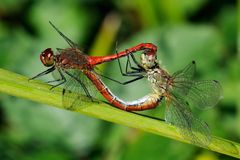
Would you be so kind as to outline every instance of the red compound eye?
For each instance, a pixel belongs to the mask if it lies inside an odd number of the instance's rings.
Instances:
[[[40,59],[44,66],[49,67],[53,65],[54,65],[54,56],[53,52],[51,48],[48,48],[44,50],[40,55]]]

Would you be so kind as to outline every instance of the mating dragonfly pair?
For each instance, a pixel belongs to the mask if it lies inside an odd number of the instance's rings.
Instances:
[[[34,79],[53,72],[57,71],[58,77],[53,80],[46,83],[59,82],[51,88],[64,84],[63,93],[63,105],[67,108],[78,107],[84,101],[81,94],[85,93],[89,100],[93,100],[93,97],[89,89],[90,86],[95,87],[110,104],[123,110],[130,111],[138,111],[152,109],[158,106],[161,101],[165,100],[166,104],[165,117],[166,122],[176,126],[181,135],[186,139],[197,145],[207,147],[211,142],[211,134],[207,124],[203,121],[193,115],[189,107],[190,106],[194,106],[202,109],[206,109],[215,106],[222,97],[222,90],[219,82],[212,80],[197,81],[193,79],[196,68],[195,60],[193,61],[184,68],[171,75],[161,67],[157,59],[157,47],[151,43],[143,43],[118,53],[107,56],[87,56],[68,38],[61,32],[50,22],[53,27],[66,41],[70,46],[70,48],[64,49],[57,49],[57,54],[54,54],[51,48],[44,50],[40,55],[40,59],[44,66],[49,67],[47,70],[30,79]],[[147,78],[151,85],[152,93],[149,94],[137,100],[129,102],[124,101],[114,95],[101,79],[102,77],[107,78],[121,84],[125,85],[143,78]],[[117,59],[118,61],[121,73],[124,76],[129,76],[134,77],[132,80],[124,82],[120,82],[111,78],[107,77],[96,72],[96,65]],[[124,73],[119,59],[124,56],[128,57]],[[137,60],[134,55],[141,50],[140,61]],[[134,67],[130,62],[135,63]]]

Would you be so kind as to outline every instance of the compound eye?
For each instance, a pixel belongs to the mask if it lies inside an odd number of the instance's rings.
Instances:
[[[48,48],[44,50],[40,55],[40,59],[44,66],[49,67],[54,65],[54,56],[53,52],[51,48]]]

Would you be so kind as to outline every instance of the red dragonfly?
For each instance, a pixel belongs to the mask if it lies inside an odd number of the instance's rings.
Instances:
[[[88,98],[92,100],[92,95],[97,91],[90,92],[94,87],[113,105],[121,109],[126,110],[139,110],[148,109],[152,107],[156,107],[156,103],[160,102],[161,98],[154,95],[146,96],[136,101],[130,102],[125,102],[113,95],[106,85],[103,82],[100,78],[98,73],[95,70],[95,65],[106,62],[111,61],[138,51],[145,51],[152,54],[155,54],[157,50],[157,47],[151,43],[142,43],[119,53],[107,56],[88,56],[83,53],[77,46],[77,45],[68,38],[61,32],[50,22],[52,26],[66,41],[71,47],[66,49],[61,49],[57,48],[58,53],[54,54],[51,48],[45,49],[40,55],[40,59],[44,66],[49,67],[48,69],[33,77],[29,80],[35,79],[42,76],[50,73],[54,73],[55,80],[49,81],[47,83],[59,82],[50,89],[65,84],[63,91],[63,104],[66,108],[70,108],[78,106],[85,100],[81,94],[85,93]],[[129,81],[120,84],[127,84],[144,77],[141,75]],[[111,80],[119,82],[115,80],[110,78]],[[100,75],[106,78],[108,78],[104,76]],[[94,84],[95,86],[91,85]]]
[[[222,97],[222,90],[221,86],[218,81],[214,80],[207,80],[199,81],[193,79],[196,69],[196,65],[195,61],[193,61],[183,69],[178,71],[171,75],[166,71],[162,69],[157,59],[157,54],[152,52],[148,52],[144,51],[141,55],[140,63],[137,62],[132,54],[130,54],[138,68],[131,67],[132,71],[127,71],[127,68],[125,73],[121,74],[132,76],[139,76],[141,75],[147,78],[151,85],[153,91],[151,95],[152,95],[152,104],[145,108],[142,108],[142,110],[146,109],[150,109],[156,107],[159,103],[153,103],[158,101],[160,98],[166,100],[165,121],[175,126],[176,126],[181,135],[186,139],[197,145],[207,147],[211,142],[211,135],[210,130],[205,122],[198,118],[193,115],[190,109],[190,106],[194,106],[200,109],[207,109],[212,107],[216,105]],[[128,54],[128,60],[126,66],[131,66]],[[119,61],[120,70],[122,71],[121,66]]]

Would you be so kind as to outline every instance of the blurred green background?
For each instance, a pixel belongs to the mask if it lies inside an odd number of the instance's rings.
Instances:
[[[217,106],[212,109],[204,111],[194,110],[196,114],[209,124],[213,134],[240,143],[240,55],[237,51],[237,12],[236,1],[232,0],[184,0],[180,1],[174,0],[144,0],[140,1],[134,0],[130,1],[126,0],[119,1],[101,0],[74,0],[64,1],[44,0],[40,1],[20,0],[1,0],[0,5],[0,67],[31,77],[44,70],[39,58],[40,52],[46,48],[63,48],[68,47],[67,43],[55,32],[48,22],[50,20],[65,34],[82,48],[87,54],[96,55],[107,55],[115,52],[115,43],[118,42],[118,52],[143,42],[150,42],[158,45],[158,57],[164,67],[171,73],[181,69],[192,60],[197,60],[197,79],[217,79],[222,85],[224,93],[224,98]],[[0,159],[24,159],[28,160],[53,159],[63,160],[72,159],[119,160],[117,159],[132,160],[177,159],[182,160],[189,159],[204,160],[233,159],[226,156],[190,145],[147,133],[131,128],[114,124],[75,113],[46,106],[22,99],[0,94]],[[115,94],[126,100],[133,100],[142,96],[149,92],[148,84],[145,79],[126,86],[122,86],[110,81],[105,81]],[[116,61],[99,66],[105,75],[123,81],[128,79],[121,76]],[[160,118],[164,117],[164,104],[154,110],[142,113]],[[139,86],[147,86],[140,89]]]

